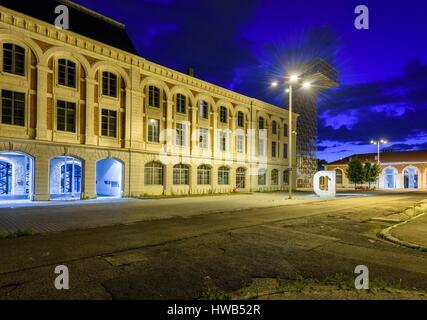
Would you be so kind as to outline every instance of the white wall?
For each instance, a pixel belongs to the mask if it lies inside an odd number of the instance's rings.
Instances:
[[[104,159],[97,162],[96,169],[96,191],[98,196],[121,196],[123,188],[123,167],[122,163],[114,159]]]

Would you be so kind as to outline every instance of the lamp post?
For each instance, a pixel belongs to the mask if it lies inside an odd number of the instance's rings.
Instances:
[[[380,146],[381,144],[385,144],[388,142],[384,139],[380,139],[378,140],[371,140],[371,144],[376,144],[377,146],[377,164],[380,169]],[[378,177],[378,190],[379,188],[380,180]]]
[[[301,79],[298,75],[291,75],[288,79],[287,83],[287,87],[285,91],[288,95],[289,101],[288,106],[289,104],[288,115],[288,187],[289,199],[292,199],[293,171],[293,153],[292,155],[293,149],[293,119],[292,115],[293,103],[293,85],[299,83]],[[307,81],[302,83],[302,88],[307,89],[311,87],[311,83]],[[272,87],[276,87],[280,84],[277,82],[272,82]]]

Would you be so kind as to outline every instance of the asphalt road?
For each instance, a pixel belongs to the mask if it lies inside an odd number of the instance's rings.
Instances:
[[[427,291],[427,253],[397,246],[377,238],[376,231],[389,225],[385,223],[370,221],[370,218],[388,216],[426,199],[427,193],[416,192],[355,198],[345,198],[327,201],[293,204],[270,208],[260,208],[229,212],[210,213],[89,229],[52,233],[24,238],[0,240],[0,299],[192,299],[214,292],[232,292],[260,278],[301,279],[314,279],[321,281],[336,276],[353,279],[355,266],[368,265],[371,281],[410,290]],[[57,265],[68,266],[70,274],[70,290],[57,291],[54,286],[54,270]],[[120,210],[116,204],[111,210]]]

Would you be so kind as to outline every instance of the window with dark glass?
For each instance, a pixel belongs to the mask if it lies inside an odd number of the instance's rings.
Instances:
[[[274,121],[272,123],[272,134],[277,134],[277,123],[278,122]]]
[[[274,169],[273,171],[272,169],[271,176],[271,185],[278,185],[278,180],[279,180],[278,176],[279,174],[278,170]]]
[[[15,92],[7,90],[2,90],[2,95],[1,118],[1,123],[6,124],[20,126],[25,126],[25,94],[23,93]]]
[[[258,121],[258,125],[260,130],[264,129],[265,128],[264,123],[264,118],[260,117]]]
[[[289,182],[289,171],[287,170],[286,169],[283,173],[283,182],[284,184],[288,184]]]
[[[218,184],[221,185],[228,185],[229,183],[229,168],[225,167],[220,167],[218,170]]]
[[[209,106],[208,102],[201,100],[200,103],[200,107],[199,105],[200,111],[200,117],[206,119],[208,118],[208,114]]]
[[[283,147],[283,158],[286,159],[288,158],[288,144],[284,144]]]
[[[102,109],[102,118],[101,122],[102,132],[102,136],[111,137],[116,137],[117,135],[117,111],[110,110],[106,109]]]
[[[259,169],[258,172],[258,185],[266,185],[266,170],[264,169]]]
[[[227,108],[223,106],[221,106],[220,109],[220,122],[223,123],[227,123]]]
[[[283,128],[284,134],[284,136],[287,137],[288,135],[288,125],[286,124],[285,123]]]
[[[3,71],[9,73],[18,75],[23,76],[25,75],[25,49],[17,45],[10,43],[3,43]]]
[[[149,106],[159,108],[160,106],[160,89],[154,86],[149,86],[149,97],[148,102],[149,100]]]
[[[76,85],[76,65],[74,62],[64,59],[59,59],[58,62],[58,84],[70,87],[75,87]]]
[[[185,96],[181,94],[177,94],[176,97],[176,112],[181,113],[186,113],[186,98]]]
[[[240,111],[239,110],[237,118],[238,122],[238,126],[240,127],[244,127],[244,113]]]
[[[107,96],[116,97],[117,97],[117,76],[114,74],[110,72],[103,72],[102,75],[102,94]]]
[[[58,100],[60,101],[57,101],[57,130],[60,131],[70,132],[74,133],[76,130],[75,131],[76,125],[76,104],[71,102],[62,101]]]
[[[273,141],[272,144],[272,150],[271,148],[272,153],[272,157],[276,157],[277,151],[277,142]]]
[[[186,165],[180,164],[178,164],[173,167],[173,184],[176,185],[188,185],[189,183],[189,167]]]
[[[161,163],[157,162],[151,162],[147,164],[146,164],[144,168],[144,179],[145,185],[163,185],[163,166]]]

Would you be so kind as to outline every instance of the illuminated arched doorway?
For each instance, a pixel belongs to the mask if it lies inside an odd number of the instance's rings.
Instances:
[[[384,169],[384,188],[389,189],[393,189],[397,187],[397,170],[394,168],[391,167]]]
[[[123,190],[123,172],[124,166],[122,162],[113,158],[108,158],[97,161],[96,166],[96,192],[98,197],[121,197]]]
[[[418,171],[416,168],[412,167],[408,168],[407,167],[404,171],[404,188],[407,189],[418,189]]]
[[[83,173],[82,170],[82,161],[76,158],[67,156],[54,157],[50,162],[50,195],[52,200],[59,199],[57,200],[77,199],[81,199]]]
[[[33,193],[34,161],[32,157],[24,153],[8,151],[0,152],[0,200],[15,200],[32,199]]]

